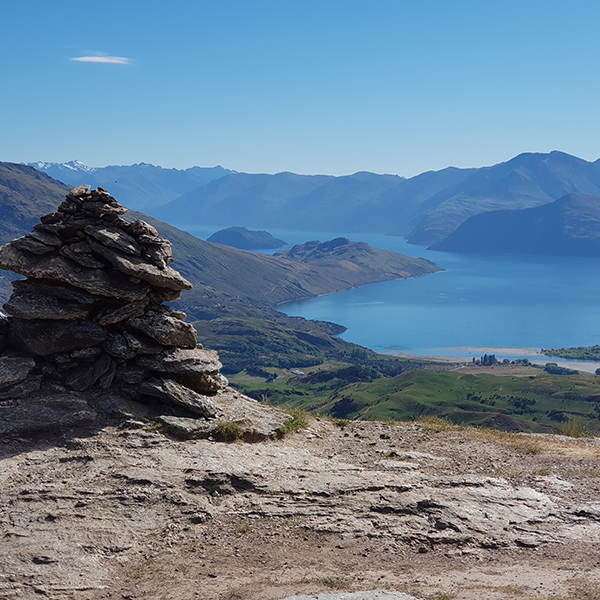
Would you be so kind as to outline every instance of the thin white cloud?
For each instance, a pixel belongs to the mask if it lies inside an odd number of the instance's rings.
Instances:
[[[132,60],[128,58],[115,56],[84,56],[80,57],[71,58],[70,60],[80,62],[96,63],[128,65],[133,64]]]

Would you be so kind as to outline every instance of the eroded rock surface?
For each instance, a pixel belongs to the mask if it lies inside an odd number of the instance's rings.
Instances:
[[[164,427],[149,427],[141,405],[107,393],[97,404],[129,418],[120,425],[67,437],[12,440],[4,435],[0,444],[0,532],[3,548],[0,587],[0,597],[34,598],[44,594],[54,600],[124,597],[132,599],[242,598],[246,600],[278,600],[295,596],[319,597],[323,593],[354,594],[364,590],[387,590],[420,598],[455,597],[464,600],[520,600],[524,598],[593,598],[600,587],[600,478],[594,470],[600,461],[599,440],[573,440],[544,435],[488,434],[469,430],[432,433],[420,424],[393,425],[355,422],[341,428],[330,421],[311,421],[310,429],[257,444],[224,444],[205,439],[176,440],[165,434],[166,427],[206,426],[210,421],[164,415]],[[418,455],[418,469],[389,471],[380,462],[401,462],[402,453]],[[72,396],[55,396],[55,409],[85,417],[89,407],[67,404]],[[492,475],[501,464],[503,475]]]

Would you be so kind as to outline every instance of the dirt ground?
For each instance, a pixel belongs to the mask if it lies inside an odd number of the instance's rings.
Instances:
[[[283,439],[255,444],[220,444],[206,440],[180,441],[165,436],[158,429],[134,423],[110,424],[97,431],[79,431],[33,439],[7,439],[0,441],[0,534],[3,540],[0,561],[0,598],[98,599],[103,598],[145,599],[278,600],[301,593],[394,589],[420,598],[474,600],[483,599],[600,600],[600,440],[499,433],[449,427],[440,422],[401,425],[359,422],[345,425],[322,419]]]

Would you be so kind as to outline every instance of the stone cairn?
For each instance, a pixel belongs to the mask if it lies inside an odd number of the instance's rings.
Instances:
[[[71,191],[56,212],[43,216],[30,233],[0,248],[0,268],[13,271],[27,278],[12,282],[14,292],[3,308],[9,316],[0,317],[0,400],[28,397],[32,394],[59,394],[96,390],[117,393],[120,398],[177,405],[203,418],[215,418],[219,411],[213,402],[221,397],[249,400],[229,388],[216,352],[204,349],[198,344],[195,327],[185,322],[186,315],[162,303],[178,299],[182,290],[191,290],[191,284],[168,264],[173,262],[171,243],[159,236],[155,228],[140,219],[130,222],[121,217],[127,212],[105,189],[90,190],[90,186],[78,186]]]

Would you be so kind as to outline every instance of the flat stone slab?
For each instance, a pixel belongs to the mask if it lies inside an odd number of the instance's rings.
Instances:
[[[212,417],[216,416],[216,410],[211,399],[196,392],[172,380],[163,378],[144,382],[138,388],[139,393],[153,397],[165,402],[181,406],[204,417]]]
[[[0,359],[0,389],[10,387],[25,380],[29,374],[35,367],[35,362],[32,358],[24,357],[14,357],[2,356]]]
[[[144,333],[154,339],[162,345],[195,349],[197,344],[197,333],[194,327],[190,324],[170,316],[158,313],[148,313],[141,316],[132,318],[127,321],[127,324],[133,328]]]
[[[38,293],[23,293],[15,292],[10,298],[8,302],[3,305],[5,311],[16,318],[29,320],[34,319],[71,320],[86,319],[89,315],[91,306],[83,304],[61,300],[55,297],[45,295]]]
[[[106,247],[101,244],[94,242],[90,239],[89,241],[90,245],[95,252],[107,260],[120,272],[130,276],[147,282],[153,285],[179,291],[183,289],[188,290],[192,289],[192,284],[187,280],[177,271],[168,266],[163,269],[147,262],[143,259],[136,256],[129,255]]]
[[[43,356],[85,348],[97,345],[103,342],[107,336],[106,330],[94,322],[84,321],[15,320],[11,330],[10,340],[18,347],[36,356]]]
[[[185,417],[179,417],[168,415],[160,415],[154,420],[163,425],[168,432],[181,439],[205,439],[209,437],[211,432],[215,427],[215,422],[202,419],[197,419]]]
[[[200,348],[189,349],[177,348],[165,350],[158,354],[143,356],[138,356],[136,360],[141,365],[157,372],[182,374],[189,373],[195,373],[210,374],[217,373],[221,370],[222,366],[218,358],[217,352]]]
[[[126,233],[120,228],[108,226],[94,226],[90,225],[85,228],[85,233],[90,235],[103,245],[132,255],[141,256],[141,251],[140,246],[133,237]]]
[[[108,273],[102,269],[90,269],[78,266],[62,256],[55,255],[49,256],[37,256],[18,249],[10,243],[0,247],[0,268],[13,271],[22,275],[36,279],[47,279],[69,284],[87,291],[96,295],[120,298],[132,301],[143,299],[147,294],[148,286],[133,283],[123,274],[116,272]]]
[[[43,395],[0,404],[0,435],[19,435],[25,433],[34,432],[85,424],[92,422],[97,416],[86,401],[82,399],[80,395],[70,394],[61,394],[47,395]]]

